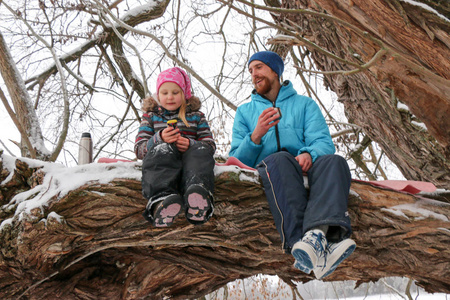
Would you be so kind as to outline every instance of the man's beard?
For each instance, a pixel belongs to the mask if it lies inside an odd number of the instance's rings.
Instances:
[[[271,89],[272,88],[270,83],[268,79],[265,77],[263,77],[261,82],[257,85],[255,83],[255,88],[258,94],[263,95],[267,94]],[[260,78],[256,79],[259,80]]]

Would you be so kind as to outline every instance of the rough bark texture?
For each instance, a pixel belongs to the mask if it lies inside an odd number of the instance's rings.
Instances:
[[[325,75],[325,81],[327,86],[337,93],[339,99],[344,105],[348,119],[361,127],[370,138],[378,143],[392,161],[396,164],[407,179],[429,181],[443,188],[450,188],[450,96],[450,22],[450,5],[448,1],[422,1],[446,17],[447,21],[436,14],[422,8],[402,1],[392,0],[375,0],[371,1],[359,0],[283,0],[282,7],[294,9],[304,8],[325,13],[352,24],[382,42],[382,46],[370,39],[359,35],[353,30],[336,22],[301,13],[283,14],[276,18],[277,23],[284,24],[291,22],[299,26],[299,34],[323,48],[345,59],[362,64],[368,62],[381,48],[388,49],[388,53],[368,70],[352,75]],[[351,70],[355,67],[345,65],[310,48],[311,56],[318,69],[325,71]],[[409,111],[401,110],[398,105],[399,102],[408,106]],[[422,121],[427,129],[419,125]]]
[[[108,184],[90,183],[60,198],[54,197],[44,209],[33,210],[30,215],[16,216],[0,230],[0,298],[7,299],[50,299],[162,299],[167,296],[173,299],[193,299],[206,294],[233,280],[259,274],[276,274],[286,281],[308,281],[314,278],[293,268],[293,257],[281,251],[281,243],[260,184],[239,180],[239,175],[252,176],[256,174],[241,170],[241,174],[226,172],[216,177],[216,209],[213,219],[201,226],[193,226],[181,217],[168,229],[154,229],[140,216],[146,203],[141,194],[140,181],[119,178]],[[374,281],[387,276],[406,276],[414,279],[429,292],[450,292],[450,232],[448,228],[450,213],[449,196],[436,200],[374,187],[365,183],[353,182],[349,206],[357,249],[327,280],[356,280],[360,282]],[[30,168],[25,162],[17,160],[13,178],[0,186],[0,222],[13,217],[19,205],[7,205],[14,195],[20,194],[41,183],[44,175],[39,167]],[[4,181],[9,172],[2,166],[0,182]],[[59,222],[50,212],[56,213],[64,219]],[[47,186],[40,192],[45,193]]]

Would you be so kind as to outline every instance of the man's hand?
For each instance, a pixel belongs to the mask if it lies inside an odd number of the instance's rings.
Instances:
[[[161,132],[161,137],[165,143],[173,143],[177,141],[177,140],[180,136],[179,129],[177,128],[174,129],[174,128],[170,126],[166,128]]]
[[[260,144],[261,142],[262,137],[267,133],[270,128],[278,124],[280,120],[276,120],[280,117],[279,116],[277,109],[273,107],[271,107],[264,110],[259,117],[258,120],[257,124],[251,136],[251,140],[256,144]]]
[[[188,150],[188,149],[190,145],[190,140],[187,138],[180,136],[175,143],[175,144],[179,151],[183,153]]]
[[[301,167],[303,172],[306,172],[311,168],[312,164],[312,159],[311,155],[308,152],[304,152],[297,156],[295,158]]]

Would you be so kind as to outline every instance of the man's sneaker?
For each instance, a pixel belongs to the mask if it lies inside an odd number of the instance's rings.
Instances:
[[[308,274],[314,269],[316,265],[320,258],[324,256],[324,253],[327,246],[327,241],[324,234],[321,230],[309,230],[304,236],[301,241],[296,242],[293,247],[291,252],[296,260],[294,266],[298,269]]]
[[[320,264],[314,269],[314,273],[317,279],[321,279],[326,277],[333,273],[339,264],[352,254],[356,247],[356,243],[351,239],[345,239],[338,243],[329,242],[325,252],[325,264]]]
[[[310,274],[311,272],[313,270],[305,266],[295,259],[294,265],[293,266],[298,269],[307,274]]]
[[[186,192],[184,196],[186,204],[186,217],[189,222],[195,225],[199,225],[204,223],[209,220],[212,215],[214,207],[213,206],[213,198],[210,192],[203,187],[203,185],[195,184],[188,187]]]
[[[183,205],[183,201],[180,195],[176,194],[170,194],[172,195],[165,196],[157,200],[158,202],[152,205],[152,208],[148,207],[144,213],[144,217],[152,223],[156,227],[167,227],[172,225],[175,217],[182,211]],[[153,199],[152,203],[156,202]],[[151,204],[149,200],[149,205]]]

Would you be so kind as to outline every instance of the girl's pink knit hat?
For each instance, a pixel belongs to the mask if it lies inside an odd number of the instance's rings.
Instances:
[[[174,67],[164,71],[160,73],[157,79],[157,84],[156,89],[157,94],[159,94],[159,90],[161,85],[166,82],[172,82],[177,84],[182,90],[185,96],[186,100],[190,99],[192,97],[191,88],[191,83],[189,77],[185,71],[178,67]]]

